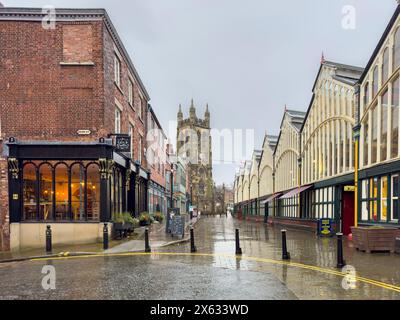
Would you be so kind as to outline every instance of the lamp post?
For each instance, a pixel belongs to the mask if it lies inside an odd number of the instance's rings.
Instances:
[[[193,217],[193,209],[194,211],[193,204],[193,185],[191,182],[190,187],[190,205],[192,209],[191,212],[189,209],[190,213],[190,218],[192,221]]]
[[[173,195],[174,175],[174,165],[172,162],[171,167],[171,209],[175,208],[174,207]]]

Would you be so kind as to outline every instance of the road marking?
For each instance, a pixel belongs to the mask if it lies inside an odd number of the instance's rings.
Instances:
[[[326,268],[294,262],[276,260],[267,258],[263,258],[247,256],[239,256],[221,253],[183,253],[161,252],[143,253],[145,252],[133,252],[129,253],[99,254],[75,256],[70,256],[66,255],[62,257],[42,258],[31,259],[30,261],[39,261],[60,260],[81,259],[103,257],[117,257],[140,256],[149,256],[153,255],[166,256],[187,256],[210,257],[223,257],[238,260],[243,260],[252,261],[271,264],[284,265],[297,268],[305,269],[327,274],[343,277],[347,276],[347,273]],[[361,282],[380,287],[385,289],[394,291],[400,293],[400,286],[389,284],[379,281],[355,275],[355,280]]]

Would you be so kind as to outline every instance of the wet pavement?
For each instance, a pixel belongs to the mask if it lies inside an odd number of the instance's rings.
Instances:
[[[45,260],[0,264],[0,299],[211,299],[219,300],[230,299],[246,300],[251,299],[338,299],[343,300],[366,299],[400,299],[400,256],[387,253],[369,254],[356,251],[350,242],[345,241],[344,253],[347,264],[353,267],[357,276],[353,289],[349,289],[348,282],[343,282],[344,276],[336,267],[336,240],[332,238],[319,238],[310,232],[287,229],[288,249],[291,254],[291,261],[287,263],[281,261],[281,227],[266,226],[262,223],[236,221],[231,217],[203,217],[195,227],[197,254],[191,256],[189,243],[182,243],[172,246],[154,249],[154,254],[133,253],[125,255],[86,257],[50,260]],[[54,265],[56,272],[56,290],[45,291],[41,285],[43,275],[41,272],[44,265]],[[242,257],[235,257],[235,227],[240,227]]]

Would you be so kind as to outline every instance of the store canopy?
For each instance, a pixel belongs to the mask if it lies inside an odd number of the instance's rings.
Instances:
[[[278,193],[274,194],[267,199],[261,202],[262,206],[263,205],[267,203],[270,202],[275,199],[281,195],[283,194],[281,193]]]
[[[293,197],[311,188],[314,185],[309,185],[294,189],[281,196],[280,199],[288,199]]]

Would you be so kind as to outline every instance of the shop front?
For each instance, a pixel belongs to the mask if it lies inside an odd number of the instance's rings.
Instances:
[[[124,155],[116,152],[113,145],[106,143],[54,143],[50,142],[20,143],[13,140],[8,145],[9,188],[10,210],[10,226],[11,250],[33,247],[31,248],[44,246],[46,226],[51,225],[54,244],[71,244],[90,243],[101,241],[104,223],[109,223],[110,232],[114,214],[126,212],[136,215],[142,210],[146,209],[147,179],[140,176],[141,168]]]

